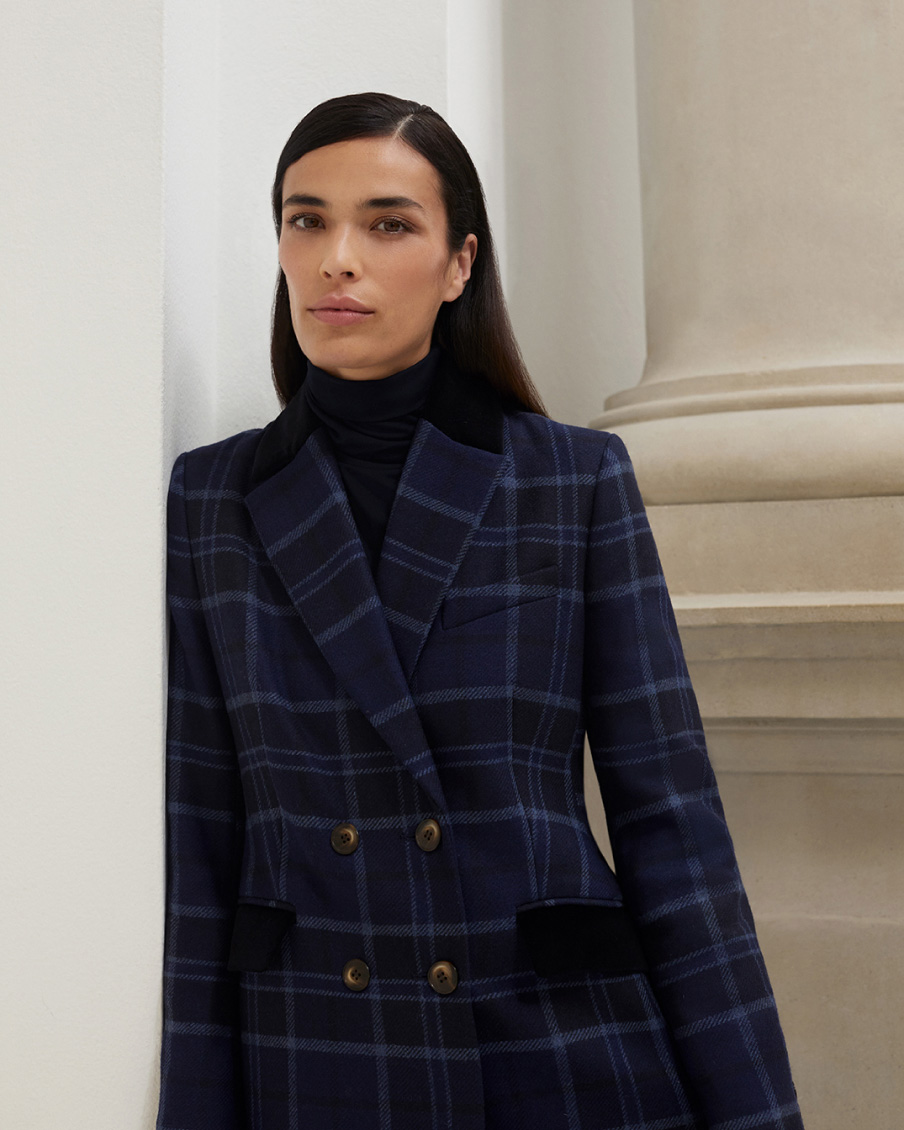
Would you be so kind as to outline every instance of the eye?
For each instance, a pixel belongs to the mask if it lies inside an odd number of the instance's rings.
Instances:
[[[292,216],[288,221],[291,226],[296,226],[303,230],[309,230],[305,224],[298,222],[308,219],[317,220],[319,223],[319,217],[312,214],[303,213]]]
[[[400,219],[392,217],[388,217],[378,221],[378,226],[381,224],[392,224],[399,225],[399,228],[386,232],[386,234],[399,234],[403,231],[408,231],[412,230],[411,225]]]

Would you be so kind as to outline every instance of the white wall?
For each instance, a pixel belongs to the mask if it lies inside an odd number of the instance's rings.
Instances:
[[[36,0],[5,6],[0,48],[0,247],[0,375],[2,379],[3,595],[0,827],[2,950],[0,966],[0,1125],[11,1130],[117,1130],[148,1125],[155,1105],[162,886],[161,750],[163,690],[161,403],[162,363],[161,0],[99,0],[73,5]]]
[[[553,418],[585,426],[601,411],[605,397],[640,380],[646,352],[639,159],[637,129],[633,5],[626,0],[567,0],[503,0],[503,41],[505,148],[509,298],[515,331],[526,361]]]
[[[221,321],[218,240],[220,218],[222,174],[219,167],[220,77],[220,3],[216,0],[175,1],[163,4],[164,250],[164,284],[165,460],[170,467],[177,453],[210,441],[217,436],[218,374],[218,334]]]

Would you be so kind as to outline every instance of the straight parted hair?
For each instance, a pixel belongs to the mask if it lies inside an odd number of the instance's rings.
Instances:
[[[469,232],[477,236],[477,251],[466,287],[455,301],[442,303],[435,321],[431,343],[449,352],[459,368],[484,378],[497,390],[506,406],[548,415],[527,370],[513,332],[501,284],[482,186],[476,169],[462,142],[441,116],[429,106],[382,93],[367,92],[328,99],[312,109],[294,129],[279,158],[272,193],[272,204],[277,237],[281,231],[283,181],[287,168],[310,151],[337,142],[364,137],[398,137],[428,160],[437,171],[446,214],[449,255],[460,251]],[[281,405],[285,406],[302,385],[308,362],[298,343],[292,325],[287,282],[280,267],[272,313],[271,358],[273,380]]]

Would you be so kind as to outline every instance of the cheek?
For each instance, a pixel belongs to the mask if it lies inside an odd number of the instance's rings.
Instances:
[[[281,265],[286,280],[290,310],[294,321],[297,317],[301,308],[305,306],[304,298],[305,294],[304,290],[299,284],[297,265],[290,262]]]
[[[278,259],[279,265],[285,275],[291,292],[298,281],[301,265],[297,252],[293,252],[283,244],[279,245]]]
[[[438,304],[444,287],[441,268],[435,262],[425,263],[422,257],[412,256],[411,262],[399,263],[393,274],[394,290],[404,301],[404,309],[414,317],[425,311],[430,310]]]

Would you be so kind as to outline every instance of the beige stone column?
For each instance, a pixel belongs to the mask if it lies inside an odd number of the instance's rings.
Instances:
[[[591,425],[619,433],[631,452],[662,556],[738,852],[779,1003],[807,1126],[827,1130],[898,1127],[904,1102],[901,1044],[904,1007],[904,252],[904,8],[876,0],[682,0],[672,3],[638,0],[635,7],[648,351],[641,384],[610,397]]]

